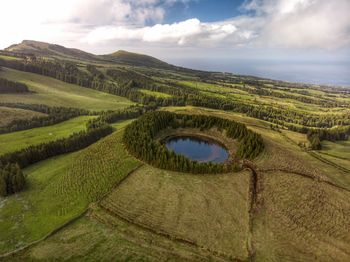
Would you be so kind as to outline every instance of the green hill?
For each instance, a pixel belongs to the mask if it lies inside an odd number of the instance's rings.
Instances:
[[[114,110],[126,107],[132,104],[132,102],[123,97],[113,95],[82,87],[77,85],[70,84],[48,77],[36,74],[19,71],[11,69],[4,69],[0,72],[0,76],[10,80],[15,80],[27,84],[31,93],[21,95],[11,94],[2,94],[0,101],[6,103],[45,104],[49,106],[57,106],[74,107],[92,110]]]
[[[153,57],[151,56],[140,54],[130,52],[122,50],[120,50],[116,52],[108,55],[104,55],[103,57],[109,60],[119,63],[121,63],[134,66],[140,66],[157,68],[166,69],[175,69],[176,67],[169,64]]]
[[[96,61],[101,60],[97,56],[77,49],[71,48],[67,48],[59,45],[42,42],[30,40],[23,40],[21,43],[12,45],[4,49],[5,51],[26,54],[31,54],[43,56],[58,56],[62,57]]]
[[[109,63],[115,63],[124,64],[132,66],[139,66],[156,68],[167,69],[176,69],[176,67],[162,61],[151,56],[129,52],[122,50],[120,50],[111,54],[103,55],[95,55],[78,49],[72,48],[67,48],[63,46],[49,43],[30,40],[23,40],[21,43],[12,45],[4,49],[4,51],[23,54],[33,54],[39,56],[58,57],[67,59],[71,59],[82,60],[100,63],[102,62]]]

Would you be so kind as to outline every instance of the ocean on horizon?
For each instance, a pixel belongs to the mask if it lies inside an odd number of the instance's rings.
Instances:
[[[226,72],[237,74],[256,76],[270,79],[323,85],[330,85],[350,87],[350,62],[310,62],[266,60],[254,60],[250,59],[246,60],[240,59],[209,59],[201,58],[189,59],[169,59],[167,61],[176,65],[194,69],[211,71]]]

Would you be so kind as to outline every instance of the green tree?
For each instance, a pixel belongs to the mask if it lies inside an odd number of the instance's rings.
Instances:
[[[0,196],[4,197],[5,196],[7,195],[7,187],[5,179],[3,176],[2,171],[0,171]]]

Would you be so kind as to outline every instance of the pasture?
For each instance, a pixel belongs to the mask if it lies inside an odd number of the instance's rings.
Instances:
[[[22,192],[0,200],[0,231],[5,233],[0,235],[0,253],[5,253],[39,239],[85,210],[91,202],[99,199],[112,189],[120,180],[139,165],[138,161],[126,155],[121,142],[122,129],[110,135],[87,148],[80,151],[48,159],[33,165],[24,170],[28,183],[26,189]]]
[[[73,133],[85,130],[86,122],[90,119],[95,118],[92,116],[81,116],[63,122],[58,124],[30,129],[26,130],[3,134],[0,134],[0,155],[16,151],[30,146],[52,141],[67,137]]]
[[[125,98],[97,91],[92,89],[86,88],[76,85],[66,83],[52,78],[36,74],[19,71],[5,68],[0,73],[0,77],[2,77],[14,81],[25,83],[33,93],[16,95],[18,94],[1,94],[1,102],[8,103],[44,104],[50,106],[74,107],[97,111],[106,110],[115,110],[127,107],[133,104],[132,102]]]

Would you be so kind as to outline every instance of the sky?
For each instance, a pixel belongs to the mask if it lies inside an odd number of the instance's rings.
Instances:
[[[0,0],[1,13],[0,20],[0,49],[26,39],[43,41],[81,49],[97,54],[106,54],[120,49],[149,54],[165,60],[194,58],[253,59],[323,61],[350,61],[350,0]]]

